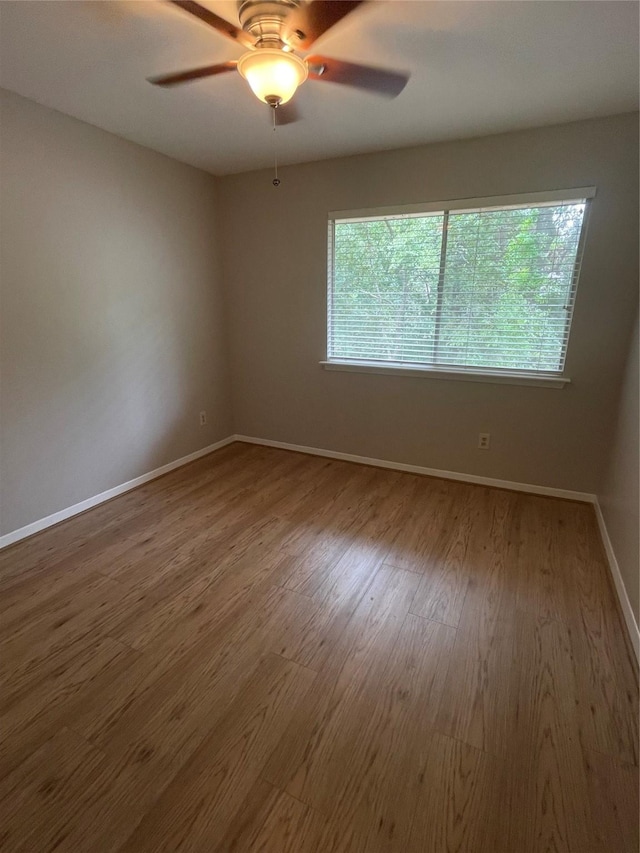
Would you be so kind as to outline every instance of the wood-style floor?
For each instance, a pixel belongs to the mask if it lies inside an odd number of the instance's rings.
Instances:
[[[590,506],[389,471],[249,445],[235,444],[0,553],[0,730],[0,847],[4,852],[139,853],[397,853],[638,853],[638,789],[637,684]]]

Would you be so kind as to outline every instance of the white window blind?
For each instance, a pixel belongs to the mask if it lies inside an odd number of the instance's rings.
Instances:
[[[348,362],[559,374],[563,371],[581,260],[587,204],[593,189],[571,192],[564,199],[559,192],[498,201],[442,204],[441,209],[414,209],[330,214],[329,235],[328,361]]]

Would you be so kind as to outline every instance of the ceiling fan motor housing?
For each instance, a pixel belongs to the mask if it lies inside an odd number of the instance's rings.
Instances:
[[[299,0],[238,0],[238,11],[240,24],[243,30],[249,33],[256,41],[256,47],[274,47],[281,48],[286,45],[282,37],[284,21],[292,11],[300,6]]]

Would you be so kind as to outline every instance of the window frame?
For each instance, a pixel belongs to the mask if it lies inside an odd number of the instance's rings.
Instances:
[[[565,372],[566,360],[562,371],[517,370],[506,368],[451,366],[426,363],[412,363],[358,359],[342,359],[329,356],[330,345],[334,267],[335,223],[406,218],[428,214],[442,214],[446,223],[450,213],[471,213],[491,207],[504,210],[512,207],[553,205],[562,202],[585,202],[585,207],[576,256],[572,297],[567,316],[567,353],[570,340],[575,303],[592,200],[596,194],[596,188],[591,186],[568,189],[486,197],[438,201],[364,209],[333,211],[328,212],[326,342],[325,359],[319,363],[326,370],[409,376],[426,376],[432,378],[526,385],[561,388],[571,381]],[[446,252],[446,229],[442,239],[442,254]],[[444,256],[441,261],[440,279],[444,266]]]

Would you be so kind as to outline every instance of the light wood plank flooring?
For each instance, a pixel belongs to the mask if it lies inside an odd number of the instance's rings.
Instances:
[[[400,473],[237,443],[0,553],[0,732],[0,849],[30,853],[184,853],[633,853],[638,851],[638,690],[591,506]]]

